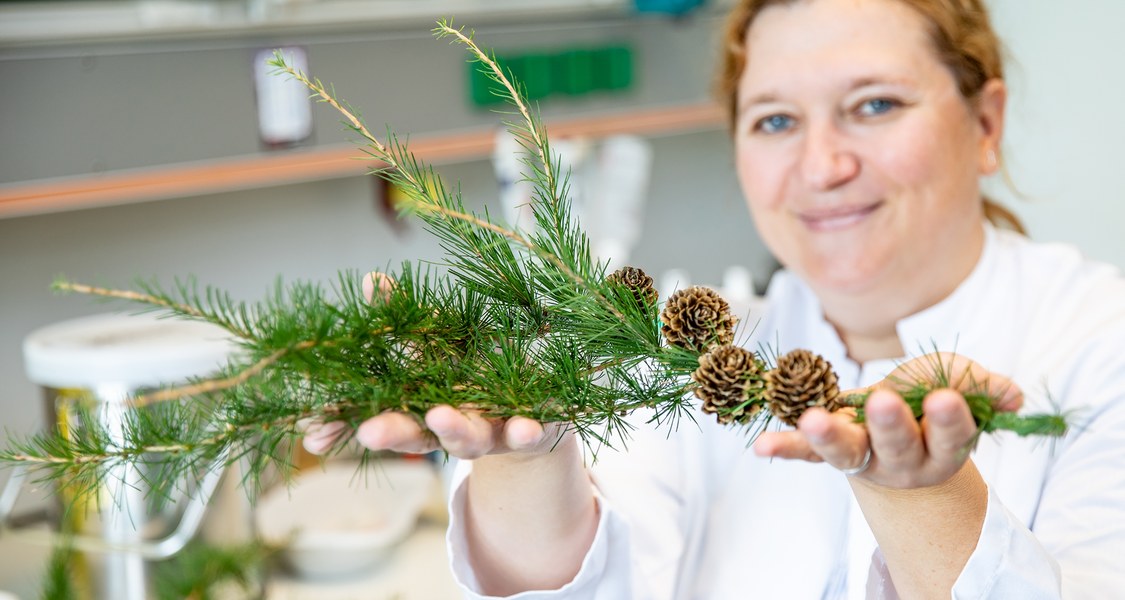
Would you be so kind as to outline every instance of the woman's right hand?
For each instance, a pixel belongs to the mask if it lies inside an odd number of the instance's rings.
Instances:
[[[442,448],[452,456],[463,459],[475,459],[488,455],[517,452],[538,454],[550,450],[557,440],[557,435],[548,435],[548,430],[558,434],[556,426],[545,427],[536,421],[522,417],[506,419],[489,419],[474,411],[462,411],[450,406],[437,406],[426,412],[425,428],[413,417],[401,412],[387,412],[365,420],[355,431],[355,440],[368,449],[423,454]],[[317,455],[327,452],[346,431],[346,424],[339,422],[309,424],[306,429],[303,444],[306,450]]]
[[[423,453],[442,448],[454,457],[474,460],[463,502],[458,536],[463,536],[470,563],[482,592],[492,595],[510,595],[529,590],[556,589],[571,581],[581,566],[597,531],[598,508],[575,435],[560,424],[544,425],[528,418],[490,419],[475,411],[437,405],[426,413],[423,424],[409,414],[389,411],[364,421],[355,431],[355,439],[368,449],[415,453]],[[327,452],[348,429],[344,422],[333,422],[308,425],[303,446],[315,455]],[[383,301],[395,283],[388,276],[374,272],[364,279],[364,294],[368,301]]]
[[[476,459],[487,455],[512,453],[537,454],[549,451],[565,433],[556,425],[547,426],[528,418],[493,419],[485,417],[477,411],[456,409],[450,406],[436,406],[425,413],[424,426],[412,416],[399,412],[388,412],[367,419],[355,430],[355,440],[368,449],[421,454],[442,448],[452,456],[463,459]],[[328,451],[347,430],[347,424],[340,422],[306,423],[303,445],[312,454],[321,455]],[[369,302],[381,301],[386,298],[395,282],[385,274],[375,272],[364,277],[363,292]]]

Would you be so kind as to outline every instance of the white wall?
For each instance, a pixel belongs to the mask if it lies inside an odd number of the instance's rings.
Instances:
[[[1034,239],[1068,241],[1079,245],[1089,256],[1125,267],[1125,67],[1125,39],[1121,25],[1125,20],[1125,1],[1111,0],[990,0],[995,25],[1010,51],[1007,74],[1011,92],[1005,156],[1012,178],[1026,199],[1015,199],[1011,190],[996,184],[997,194],[1022,217]]]

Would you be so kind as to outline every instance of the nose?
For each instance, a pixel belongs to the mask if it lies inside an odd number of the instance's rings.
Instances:
[[[854,179],[860,173],[860,162],[855,153],[848,148],[843,133],[833,124],[824,124],[814,128],[809,128],[803,144],[800,165],[800,174],[807,185],[818,191],[825,191],[837,188]]]

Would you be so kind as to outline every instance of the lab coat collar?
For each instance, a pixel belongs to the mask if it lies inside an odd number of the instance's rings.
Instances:
[[[960,348],[971,348],[976,344],[972,336],[989,329],[979,322],[987,312],[980,309],[988,304],[990,291],[996,281],[998,245],[996,230],[986,222],[982,224],[984,231],[984,242],[981,254],[976,265],[967,277],[948,296],[932,306],[900,320],[896,326],[901,345],[909,358],[936,351],[955,352]],[[953,323],[958,323],[958,328],[949,327]]]

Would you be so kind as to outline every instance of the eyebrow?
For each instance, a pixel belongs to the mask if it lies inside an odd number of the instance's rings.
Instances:
[[[846,92],[849,93],[857,89],[872,85],[881,85],[885,84],[902,85],[914,85],[913,80],[903,77],[873,76],[862,76],[851,80],[846,87]],[[739,104],[738,109],[739,113],[756,104],[765,104],[782,101],[779,93],[772,91],[766,91],[749,97]]]
[[[779,101],[779,96],[773,92],[765,92],[747,98],[738,105],[738,112],[740,113],[744,112],[750,106],[758,104],[765,104]]]
[[[847,88],[848,92],[871,85],[891,84],[894,85],[913,85],[914,81],[906,77],[874,76],[858,77],[851,81]]]

